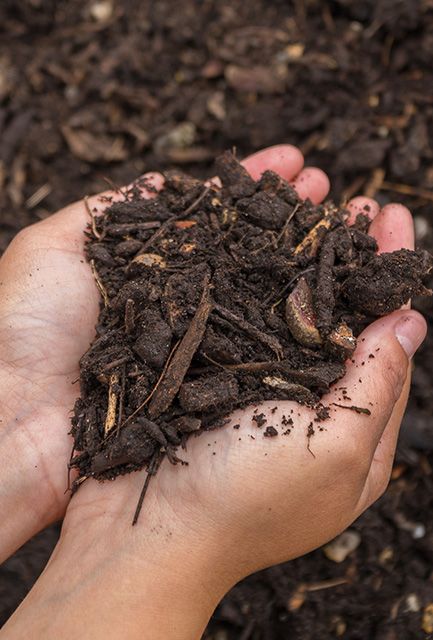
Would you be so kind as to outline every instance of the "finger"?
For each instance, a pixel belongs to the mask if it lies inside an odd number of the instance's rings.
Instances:
[[[370,468],[361,497],[358,504],[359,509],[359,513],[361,513],[383,494],[389,482],[400,428],[403,417],[406,407],[410,389],[410,366],[407,372],[405,383],[399,398],[395,405],[390,418],[376,448]]]
[[[347,422],[341,423],[342,435],[346,442],[348,437],[353,437],[360,447],[360,455],[372,457],[401,393],[407,376],[408,362],[424,339],[426,332],[426,323],[423,317],[415,311],[404,310],[395,312],[376,321],[364,330],[358,339],[358,346],[346,374],[323,400],[331,409],[331,416],[344,411],[348,418]]]
[[[299,196],[303,199],[309,198],[314,204],[318,204],[323,201],[329,192],[330,188],[330,184],[329,179],[325,173],[320,169],[315,167],[309,167],[302,170],[292,183]]]
[[[241,162],[254,180],[258,180],[265,170],[272,170],[286,180],[291,181],[301,170],[304,163],[303,155],[299,149],[291,145],[278,145],[256,152],[245,159]]]
[[[378,215],[380,211],[380,207],[378,203],[373,199],[362,196],[358,196],[350,200],[347,205],[346,208],[349,212],[348,224],[354,224],[358,215],[359,214],[363,214],[368,216],[372,220]]]
[[[412,215],[406,207],[400,204],[387,204],[375,218],[370,226],[369,233],[377,240],[380,253],[387,252],[391,252],[402,248],[413,249],[415,241],[414,236],[414,227]]]

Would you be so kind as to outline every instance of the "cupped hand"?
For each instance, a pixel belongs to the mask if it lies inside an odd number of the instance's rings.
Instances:
[[[406,403],[410,381],[409,361],[425,334],[425,321],[415,312],[404,310],[374,322],[360,337],[358,348],[344,377],[322,401],[330,407],[331,417],[321,424],[315,423],[316,412],[292,402],[272,402],[235,412],[226,428],[190,439],[184,457],[189,467],[174,467],[166,460],[152,484],[134,537],[156,526],[177,539],[203,540],[208,554],[213,543],[215,556],[226,558],[219,568],[237,579],[257,569],[304,554],[330,539],[345,528],[383,492],[388,482],[400,424]],[[126,536],[145,474],[138,473],[101,485],[91,481],[82,487],[69,506],[64,531],[75,529],[83,518],[99,519],[101,523],[116,523],[115,530]],[[295,148],[282,146],[266,150],[250,157],[243,163],[255,179],[268,167],[294,183],[302,196],[319,203],[328,193],[329,183],[323,172],[314,168],[302,170],[302,156]],[[414,246],[412,217],[402,205],[387,205],[381,211],[375,200],[356,198],[347,205],[353,218],[361,211],[372,218],[371,233],[377,240],[381,252]],[[254,413],[265,413],[267,425],[272,425],[281,433],[276,439],[265,438],[253,421]],[[294,424],[290,435],[285,435],[284,417],[292,417]],[[349,405],[368,409],[369,415],[336,406]],[[313,425],[314,435],[307,440],[309,425]]]
[[[74,604],[74,593],[84,593],[84,602],[91,598],[99,575],[105,575],[125,597],[133,592],[136,606],[142,601],[138,587],[130,581],[140,573],[178,579],[175,592],[189,594],[187,582],[199,582],[204,592],[210,591],[208,610],[235,581],[260,568],[301,555],[321,545],[346,527],[383,492],[388,482],[398,434],[410,383],[410,358],[425,336],[425,322],[418,313],[405,309],[372,323],[362,334],[346,375],[322,401],[332,409],[330,419],[318,425],[314,411],[291,402],[270,402],[235,413],[225,428],[190,439],[183,457],[190,466],[174,467],[166,460],[151,483],[137,527],[131,527],[131,520],[146,473],[141,471],[106,483],[86,482],[72,499],[65,493],[67,462],[71,453],[70,412],[79,390],[73,383],[78,377],[78,360],[92,341],[100,298],[89,266],[84,259],[84,230],[90,219],[84,202],[79,202],[18,234],[0,261],[0,355],[5,417],[11,431],[17,433],[19,474],[28,479],[27,501],[34,514],[33,533],[66,512],[61,539],[46,575],[32,592],[28,605],[55,589]],[[243,163],[255,179],[267,168],[293,182],[300,195],[318,203],[326,197],[330,182],[319,168],[303,168],[302,153],[287,144],[256,153]],[[377,239],[380,252],[413,247],[413,226],[409,211],[401,205],[387,205],[381,210],[375,201],[357,197],[347,205],[354,218],[360,210],[372,218],[370,232]],[[256,409],[281,433],[277,438],[265,438],[252,421]],[[102,588],[101,607],[110,621],[112,597]],[[335,406],[345,404],[368,408],[370,416]],[[282,435],[284,416],[294,419],[290,435]],[[102,212],[105,204],[96,196],[88,203]],[[163,179],[155,173],[150,178],[158,188]],[[95,572],[83,582],[83,566]],[[94,629],[104,629],[99,612]]]
[[[17,454],[4,461],[5,473],[10,480],[8,492],[18,494],[22,513],[28,514],[26,526],[20,526],[20,535],[14,534],[7,544],[0,544],[0,560],[47,524],[63,516],[71,495],[67,491],[67,463],[71,454],[72,440],[69,435],[71,411],[78,395],[79,359],[88,348],[94,336],[99,306],[99,294],[90,268],[84,257],[85,230],[90,221],[88,209],[102,211],[106,205],[101,195],[112,200],[123,198],[119,192],[108,192],[89,199],[87,207],[84,200],[73,204],[43,221],[22,230],[11,243],[0,261],[0,440]],[[291,145],[281,145],[256,154],[245,162],[256,178],[267,168],[274,169],[288,179],[294,179],[300,194],[318,202],[328,193],[329,181],[323,172],[314,168],[303,169],[303,155]],[[158,189],[162,184],[162,175],[153,173],[146,176],[148,182]],[[143,190],[143,195],[151,197],[151,193]]]

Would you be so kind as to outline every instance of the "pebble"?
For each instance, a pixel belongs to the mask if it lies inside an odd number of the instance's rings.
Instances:
[[[323,547],[323,552],[328,559],[336,563],[341,563],[361,544],[361,537],[359,533],[354,530],[349,529],[341,534],[331,542]]]

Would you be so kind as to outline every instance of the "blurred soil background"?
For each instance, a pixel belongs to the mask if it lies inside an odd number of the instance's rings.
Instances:
[[[240,157],[271,144],[288,143],[300,145],[308,162],[326,170],[332,181],[332,197],[342,202],[359,193],[377,198],[381,204],[402,200],[414,213],[419,247],[433,248],[433,0],[248,0],[20,0],[3,0],[0,7],[0,253],[20,228],[44,218],[71,201],[107,188],[107,184],[123,185],[145,171],[179,167],[198,176],[210,175],[214,156],[233,146]],[[386,495],[332,546],[252,576],[234,588],[219,606],[206,632],[205,640],[325,640],[333,638],[356,640],[407,640],[432,637],[433,631],[433,331],[415,360],[414,383],[392,481]],[[0,623],[4,622],[21,601],[43,567],[55,543],[58,525],[40,534],[0,567]],[[430,300],[414,303],[425,313],[433,330],[433,304]]]

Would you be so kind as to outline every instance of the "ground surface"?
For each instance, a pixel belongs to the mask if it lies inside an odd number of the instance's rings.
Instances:
[[[325,3],[317,1],[213,0],[183,0],[181,12],[173,1],[43,0],[4,1],[1,6],[0,99],[0,251],[19,229],[84,194],[105,189],[104,176],[120,185],[149,169],[180,166],[202,177],[210,168],[212,159],[227,147],[236,146],[240,156],[272,143],[289,142],[301,145],[309,164],[317,164],[329,172],[336,200],[361,192],[377,197],[381,203],[400,199],[413,209],[420,245],[433,248],[433,73],[430,66],[433,49],[433,4],[431,0],[342,0]],[[334,638],[391,640],[428,637],[424,608],[433,601],[433,531],[432,416],[433,332],[416,359],[413,390],[405,424],[405,439],[390,488],[382,500],[353,526],[361,536],[360,544],[341,565],[334,563],[320,550],[289,565],[274,568],[246,580],[228,595],[210,623],[206,638],[215,640],[322,639]],[[0,568],[0,619],[5,620],[37,577],[54,543],[56,531],[50,529]],[[327,589],[300,592],[300,584],[324,583]],[[423,302],[423,308],[432,324],[432,302]]]

